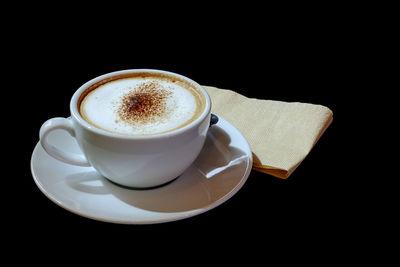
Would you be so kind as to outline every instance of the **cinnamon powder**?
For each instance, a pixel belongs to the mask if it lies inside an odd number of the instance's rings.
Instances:
[[[121,104],[118,110],[118,114],[120,119],[130,124],[145,123],[154,122],[161,119],[166,115],[167,109],[166,100],[172,93],[155,81],[151,81],[142,83],[136,88],[132,91],[126,94],[122,98]]]

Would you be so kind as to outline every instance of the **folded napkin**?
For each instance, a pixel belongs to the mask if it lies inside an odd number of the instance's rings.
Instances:
[[[250,146],[253,153],[253,170],[260,171],[281,178],[288,178],[293,171],[298,167],[333,120],[333,113],[329,108],[319,105],[295,102],[286,102],[267,100],[263,100],[248,98],[230,90],[226,90],[208,86],[203,86],[208,92],[212,100],[212,112],[223,117],[236,127],[246,138]]]

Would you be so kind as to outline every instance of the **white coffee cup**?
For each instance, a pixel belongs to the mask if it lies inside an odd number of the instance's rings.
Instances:
[[[107,179],[120,185],[137,188],[149,188],[165,184],[180,176],[194,161],[203,147],[210,123],[211,100],[207,92],[199,84],[188,78],[178,74],[159,70],[143,69],[133,69],[109,73],[90,80],[79,88],[74,94],[70,102],[71,117],[67,118],[52,118],[45,122],[40,129],[40,142],[46,152],[53,157],[65,163],[81,166],[91,166]],[[205,101],[203,110],[194,120],[180,128],[163,133],[137,136],[114,133],[96,127],[86,121],[82,116],[79,109],[82,94],[95,85],[117,77],[137,73],[158,74],[176,78],[194,87],[202,96]],[[66,130],[71,136],[75,138],[83,154],[74,154],[61,150],[49,143],[48,138],[49,133],[57,129]]]

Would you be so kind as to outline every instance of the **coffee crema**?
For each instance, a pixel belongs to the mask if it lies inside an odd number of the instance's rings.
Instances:
[[[108,78],[94,84],[84,91],[78,102],[78,108],[82,117],[89,123],[98,128],[114,133],[126,135],[150,135],[163,133],[175,130],[183,127],[198,118],[205,108],[205,99],[202,93],[192,84],[187,81],[171,75],[148,73],[129,73]]]

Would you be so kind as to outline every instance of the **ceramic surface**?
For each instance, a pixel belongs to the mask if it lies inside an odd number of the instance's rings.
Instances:
[[[198,156],[203,146],[210,123],[211,100],[204,88],[192,80],[181,75],[165,71],[145,69],[134,69],[109,73],[93,79],[81,86],[73,95],[70,104],[71,118],[53,118],[45,122],[40,129],[40,140],[43,147],[48,154],[59,160],[73,165],[94,167],[100,174],[114,182],[125,186],[143,188],[158,186],[173,180],[184,172]],[[79,100],[86,90],[95,84],[122,75],[129,75],[133,73],[144,73],[162,74],[182,79],[196,88],[204,96],[205,104],[203,112],[192,122],[174,131],[152,135],[138,136],[131,136],[112,133],[95,127],[83,119],[78,110]],[[69,153],[60,147],[49,142],[47,136],[56,129],[63,129],[75,138],[82,152]]]
[[[38,142],[32,154],[31,165],[32,174],[35,182],[41,191],[50,199],[60,206],[79,215],[97,220],[116,223],[137,224],[159,223],[182,219],[202,213],[216,207],[230,198],[243,186],[250,173],[252,165],[252,154],[248,143],[238,130],[228,122],[220,117],[219,122],[209,129],[204,146],[196,160],[182,175],[172,182],[166,185],[155,189],[141,190],[134,190],[121,187],[112,183],[99,174],[93,167],[82,167],[70,165],[59,161],[48,155]],[[63,150],[73,153],[79,152],[79,148],[75,140],[66,131],[56,130],[49,134],[49,142],[58,146]],[[155,164],[152,168],[158,168]]]

